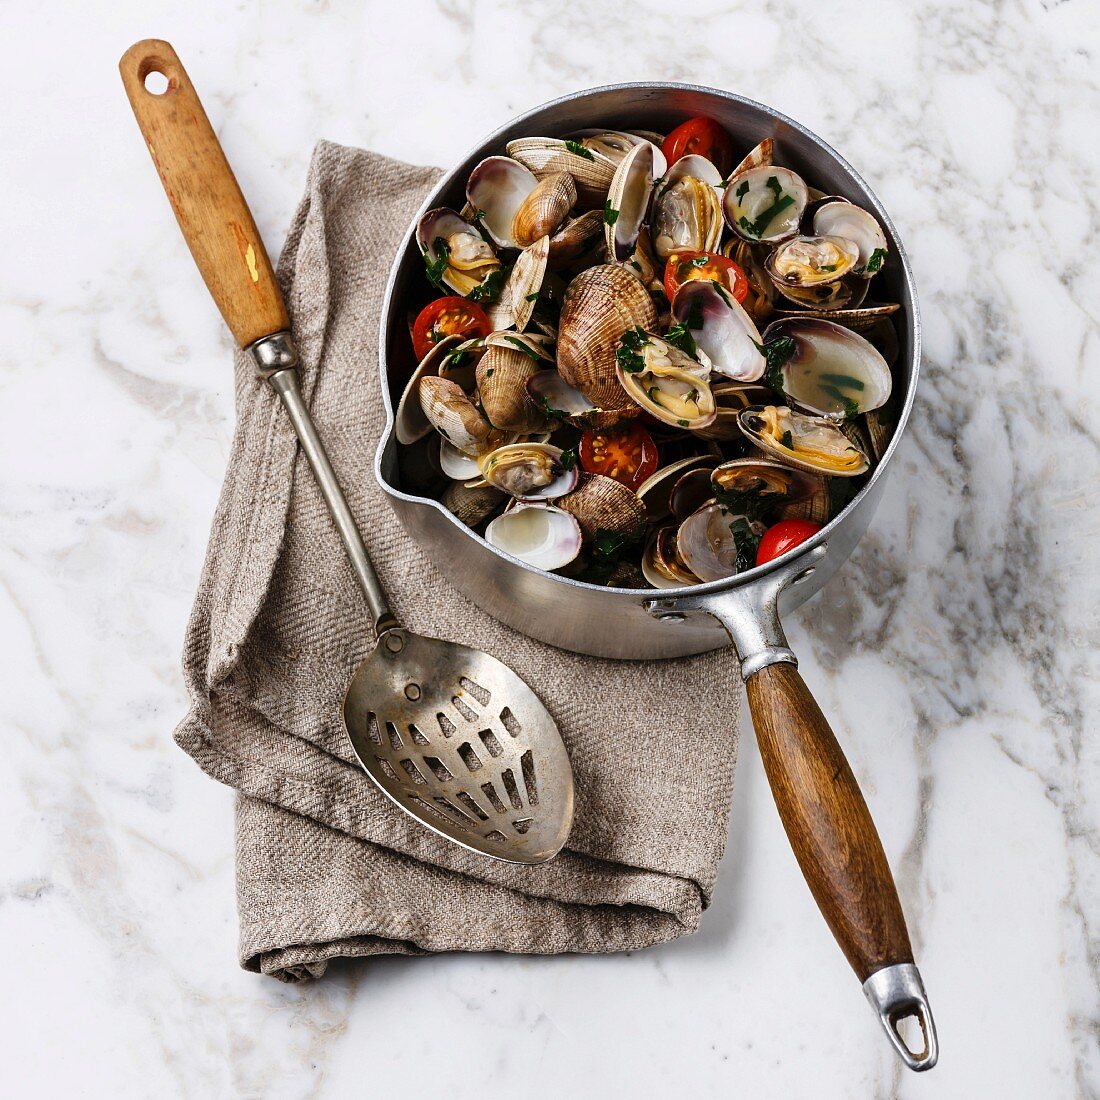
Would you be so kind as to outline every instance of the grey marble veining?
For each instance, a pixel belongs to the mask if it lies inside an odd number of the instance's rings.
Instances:
[[[420,1082],[444,1082],[451,1097],[523,1091],[534,1096],[1098,1097],[1100,818],[1096,739],[1100,507],[1100,277],[1096,268],[1100,21],[1091,0],[853,4],[695,2],[688,13],[657,2],[526,4],[513,0],[300,5],[136,4],[69,10],[11,0],[0,39],[5,262],[1,267],[0,633],[4,663],[0,781],[0,936],[8,950],[0,1009],[7,1086],[21,1095],[424,1095]],[[943,1060],[930,1076],[902,1075],[799,879],[753,749],[743,752],[729,848],[714,903],[696,937],[626,958],[444,957],[335,967],[322,983],[292,989],[236,970],[230,793],[210,782],[169,741],[184,704],[177,656],[232,430],[229,341],[188,261],[123,96],[115,65],[126,45],[148,34],[172,39],[196,81],[268,242],[278,245],[300,193],[312,143],[323,136],[425,163],[448,164],[506,116],[576,87],[627,79],[687,79],[768,101],[822,135],[863,172],[892,213],[912,257],[921,294],[926,348],[917,409],[878,517],[850,563],[787,628],[806,675],[839,733],[884,835],[940,1028]],[[435,1038],[402,1048],[410,1023]]]

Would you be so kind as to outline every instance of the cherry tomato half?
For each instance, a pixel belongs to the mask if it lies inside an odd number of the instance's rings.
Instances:
[[[709,280],[717,282],[731,292],[739,303],[743,303],[749,292],[749,284],[745,273],[739,264],[721,255],[709,252],[688,250],[673,253],[668,257],[664,275],[664,289],[670,302],[674,299],[676,292],[683,283],[692,280]]]
[[[761,565],[778,557],[807,540],[822,528],[821,524],[811,521],[794,519],[781,521],[770,527],[761,538],[757,551],[756,565]]]
[[[492,330],[486,314],[479,305],[459,296],[449,296],[432,301],[417,316],[412,329],[413,350],[419,363],[433,346],[449,335],[459,335],[465,339],[488,336]]]
[[[632,425],[602,430],[588,430],[583,433],[579,447],[579,462],[585,471],[610,477],[634,490],[656,471],[659,459],[658,449],[649,432],[640,425]]]
[[[712,162],[724,178],[733,167],[733,151],[731,138],[715,120],[701,116],[690,119],[676,127],[663,141],[662,150],[670,166],[683,156],[690,154],[702,155]]]

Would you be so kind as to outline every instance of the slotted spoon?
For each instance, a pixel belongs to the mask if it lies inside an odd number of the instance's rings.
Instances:
[[[394,618],[334,471],[302,397],[297,377],[298,357],[290,332],[286,307],[251,214],[186,71],[168,42],[148,39],[129,48],[119,66],[130,102],[193,257],[230,330],[282,401],[330,511],[370,610],[377,645],[355,672],[344,699],[343,716],[352,747],[370,778],[396,805],[436,833],[464,847],[504,861],[527,864],[545,862],[558,853],[568,837],[573,815],[573,777],[561,735],[550,713],[520,676],[489,654],[461,645],[410,633]],[[165,77],[168,86],[159,95],[145,86],[152,73]]]

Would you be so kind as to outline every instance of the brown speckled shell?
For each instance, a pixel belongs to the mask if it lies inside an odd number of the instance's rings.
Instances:
[[[618,481],[602,475],[590,474],[585,476],[574,491],[556,501],[556,506],[577,518],[585,540],[592,540],[598,531],[609,531],[629,539],[640,537],[645,528],[647,517],[645,507],[633,491]]]
[[[478,363],[476,370],[477,388],[485,415],[495,427],[511,432],[527,432],[535,430],[542,425],[545,418],[527,391],[526,382],[545,365],[517,348],[494,345],[488,347]]]
[[[565,222],[577,199],[577,188],[572,176],[562,171],[543,178],[517,208],[512,220],[512,233],[516,242],[522,249],[544,236],[552,236]]]
[[[578,389],[601,410],[637,413],[637,408],[618,380],[615,367],[615,345],[622,334],[633,327],[652,328],[657,322],[657,311],[652,299],[640,280],[628,270],[618,265],[605,264],[582,271],[569,285],[564,298],[558,333],[558,369],[563,378]]]

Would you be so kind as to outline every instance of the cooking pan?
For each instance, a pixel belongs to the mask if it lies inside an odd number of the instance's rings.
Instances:
[[[577,92],[526,112],[487,137],[439,181],[421,209],[463,206],[465,181],[474,165],[520,135],[558,136],[589,127],[667,131],[688,118],[703,114],[718,120],[732,136],[735,149],[748,150],[767,135],[776,141],[776,159],[828,193],[840,194],[876,214],[890,245],[890,261],[876,279],[876,298],[902,304],[896,319],[899,353],[893,369],[899,416],[894,438],[866,485],[836,518],[812,538],[781,557],[729,579],[660,592],[600,587],[541,571],[487,544],[438,502],[404,488],[392,412],[413,364],[406,320],[407,303],[423,290],[423,265],[411,223],[391,272],[382,309],[380,367],[389,420],[376,456],[376,475],[404,526],[458,589],[496,618],[547,643],[577,652],[622,659],[670,659],[732,645],[739,659],[763,761],[780,816],[813,896],[900,1056],[913,1070],[931,1069],[939,1055],[936,1032],[889,866],[860,790],[833,733],[801,677],[779,619],[818,591],[847,558],[873,517],[913,404],[920,358],[920,324],[912,272],[892,222],[866,183],[838,153],[801,125],[766,106],[723,91],[684,84],[629,83]],[[909,1045],[916,1033],[901,1022],[917,1019],[923,1049]]]

